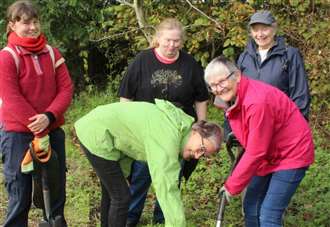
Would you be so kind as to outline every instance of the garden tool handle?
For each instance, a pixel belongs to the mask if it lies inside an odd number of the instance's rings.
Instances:
[[[226,198],[225,191],[221,191],[223,192],[220,192],[220,202],[218,211],[217,216],[217,218],[216,227],[221,227],[222,225],[222,223],[224,218],[224,214],[226,203],[227,203]]]

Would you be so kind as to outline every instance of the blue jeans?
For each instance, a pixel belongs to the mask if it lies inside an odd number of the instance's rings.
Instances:
[[[303,178],[308,167],[286,170],[279,171],[263,176],[254,176],[248,186],[243,204],[245,216],[245,227],[281,227],[283,214],[298,186]]]
[[[130,180],[130,184],[131,202],[129,208],[128,219],[127,223],[133,226],[137,225],[140,219],[142,213],[149,188],[151,184],[151,177],[149,172],[148,165],[144,162],[138,161],[134,161],[132,165]],[[181,160],[181,170],[178,177],[179,179],[179,183],[178,187],[180,188],[181,180],[183,176],[187,181],[190,176],[196,167],[199,160],[189,160],[191,161]],[[164,216],[158,201],[156,199],[154,206],[153,219],[153,223],[164,223],[165,221]]]
[[[131,202],[129,208],[128,219],[128,223],[133,225],[137,225],[141,216],[148,191],[151,184],[151,179],[149,171],[148,166],[145,162],[137,161],[133,161],[130,179],[130,184]],[[153,222],[158,223],[164,223],[164,217],[158,201],[156,201],[154,211]]]
[[[29,143],[33,140],[33,135],[30,133],[11,132],[1,131],[0,142],[0,148],[2,152],[2,157],[5,185],[9,199],[6,219],[3,227],[28,227],[28,215],[32,200],[32,178],[31,174],[25,174],[21,173],[21,163],[29,146]],[[65,136],[64,131],[60,128],[59,128],[49,132],[51,148],[57,153],[60,169],[60,192],[57,200],[53,205],[52,203],[51,212],[53,217],[60,215],[63,217],[63,226],[66,226],[66,222],[64,218],[65,192],[66,177],[65,174],[66,170],[65,157]]]

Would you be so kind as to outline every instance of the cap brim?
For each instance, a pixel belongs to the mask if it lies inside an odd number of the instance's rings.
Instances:
[[[255,20],[250,22],[249,21],[249,26],[253,25],[254,24],[261,24],[269,25],[273,24],[270,22],[266,22],[262,20]]]

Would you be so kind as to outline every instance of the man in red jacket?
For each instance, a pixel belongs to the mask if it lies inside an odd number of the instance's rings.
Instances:
[[[245,215],[245,226],[249,227],[268,226],[282,226],[282,219],[283,213],[304,176],[307,169],[314,162],[314,148],[311,131],[307,122],[297,107],[283,92],[276,88],[259,81],[249,79],[242,74],[235,65],[223,57],[217,57],[208,64],[205,71],[205,78],[210,90],[216,96],[215,105],[224,109],[233,132],[245,151],[240,161],[222,188],[228,198],[239,194],[247,187],[246,195],[243,203]]]

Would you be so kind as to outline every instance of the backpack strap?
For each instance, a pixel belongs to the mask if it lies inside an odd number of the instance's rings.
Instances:
[[[53,67],[54,73],[55,71],[55,55],[53,49],[50,45],[46,44],[46,48],[48,49],[51,59]]]
[[[63,63],[65,62],[65,59],[62,57],[56,61],[55,60],[55,56],[54,51],[52,47],[50,45],[46,44],[46,46],[49,51],[50,56],[52,60],[54,71],[55,71],[57,67],[58,67]]]
[[[15,51],[11,48],[7,46],[3,48],[3,50],[9,52],[12,56],[15,62],[16,67],[17,71],[17,75],[19,72],[19,59]]]

